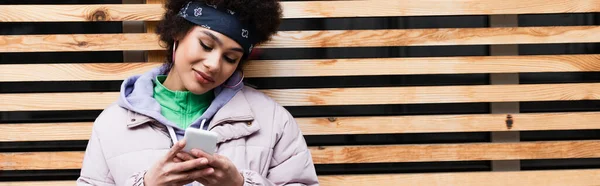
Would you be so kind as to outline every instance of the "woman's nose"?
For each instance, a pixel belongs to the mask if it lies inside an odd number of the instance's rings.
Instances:
[[[219,64],[220,66],[221,55],[215,52],[213,52],[208,55],[203,62],[204,65],[209,71],[214,72],[218,71],[220,67]]]

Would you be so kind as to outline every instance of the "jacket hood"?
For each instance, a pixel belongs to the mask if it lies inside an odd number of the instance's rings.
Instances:
[[[182,138],[184,134],[184,130],[180,128],[174,123],[166,119],[161,113],[161,105],[153,98],[154,88],[154,79],[159,75],[166,75],[170,69],[170,65],[166,64],[155,68],[143,74],[129,77],[122,84],[120,90],[120,95],[118,99],[118,105],[124,108],[151,118],[165,125],[174,129],[178,140]],[[243,75],[240,71],[236,71],[223,85],[214,88],[215,98],[202,116],[192,123],[189,127],[199,128],[202,121],[205,121],[204,130],[208,127],[209,122],[218,110],[228,102],[244,87],[244,83],[240,83],[243,79]]]

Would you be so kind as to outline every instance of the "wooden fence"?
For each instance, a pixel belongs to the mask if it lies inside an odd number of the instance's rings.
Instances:
[[[147,33],[0,35],[0,53],[75,52],[100,51],[147,51],[147,61],[115,63],[99,61],[92,63],[52,63],[36,64],[23,61],[13,64],[0,64],[1,83],[38,82],[119,81],[129,76],[141,73],[159,65],[164,55],[155,34],[151,33],[163,11],[160,0],[148,0],[147,4],[26,5],[0,5],[0,23],[15,22],[81,22],[104,21],[145,21]],[[491,76],[508,77],[521,73],[600,72],[600,54],[520,55],[513,53],[506,55],[493,55],[484,56],[416,57],[254,60],[245,68],[248,78],[295,78],[456,74],[487,74]],[[314,88],[275,88],[259,89],[287,107],[344,107],[382,105],[487,103],[492,105],[550,101],[600,101],[600,83],[582,82],[539,84],[523,84],[513,83],[493,83],[478,85],[322,87]],[[517,25],[497,27],[492,23],[489,27],[471,28],[366,29],[354,30],[281,30],[271,42],[259,47],[264,49],[362,47],[460,46],[477,45],[504,46],[521,44],[600,43],[600,25],[522,27]],[[595,110],[583,112],[549,112],[521,113],[517,110],[470,114],[399,115],[364,115],[328,116],[326,112],[314,116],[305,116],[296,118],[306,136],[421,134],[485,132],[502,135],[528,131],[591,130],[600,129],[600,110],[598,105]],[[324,165],[352,165],[386,163],[485,161],[500,163],[506,160],[565,159],[600,158],[600,140],[572,140],[520,141],[518,137],[506,141],[491,139],[487,142],[463,143],[320,145],[310,147],[318,171]],[[491,17],[508,15],[600,12],[600,0],[455,0],[353,0],[349,1],[283,1],[285,20],[312,18],[365,18],[418,16],[468,16],[487,15]],[[0,170],[6,172],[36,173],[40,177],[53,171],[69,170],[77,171],[81,165],[84,148],[56,147],[69,142],[86,141],[89,137],[93,121],[56,122],[43,120],[34,122],[20,121],[0,124],[0,140],[5,146],[35,144],[42,150],[10,150],[0,153]],[[600,184],[600,169],[538,170],[532,171],[520,170],[518,166],[508,171],[479,171],[423,173],[376,173],[358,174],[342,173],[318,175],[322,185],[590,185]],[[27,113],[32,112],[65,113],[84,110],[101,110],[117,99],[116,91],[84,92],[0,92],[0,113]],[[74,180],[62,180],[38,178],[30,180],[4,180],[0,185],[74,185]]]

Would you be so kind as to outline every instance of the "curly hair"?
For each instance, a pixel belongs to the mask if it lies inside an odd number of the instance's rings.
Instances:
[[[257,44],[260,44],[270,40],[272,35],[276,33],[281,22],[282,14],[282,10],[281,6],[277,0],[194,0],[222,6],[238,13],[238,18],[241,22],[249,25],[253,25],[256,31]],[[180,10],[189,0],[168,0],[165,4],[165,12],[162,18],[159,22],[156,28],[155,33],[159,35],[161,43],[167,45],[165,46],[167,54],[165,60],[168,63],[172,63],[174,38],[182,37],[196,25],[178,16]],[[238,66],[241,68],[241,64]]]

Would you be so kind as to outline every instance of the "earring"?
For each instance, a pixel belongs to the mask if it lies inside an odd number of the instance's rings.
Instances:
[[[243,81],[245,77],[244,73],[242,72],[244,71],[239,71],[240,75],[241,73],[241,78],[239,82],[238,82],[234,85],[229,85],[223,84],[222,86],[226,88],[232,88],[236,87],[240,84],[244,82]]]
[[[175,63],[175,52],[177,45],[177,41],[175,41],[173,45],[172,59],[172,63]]]

